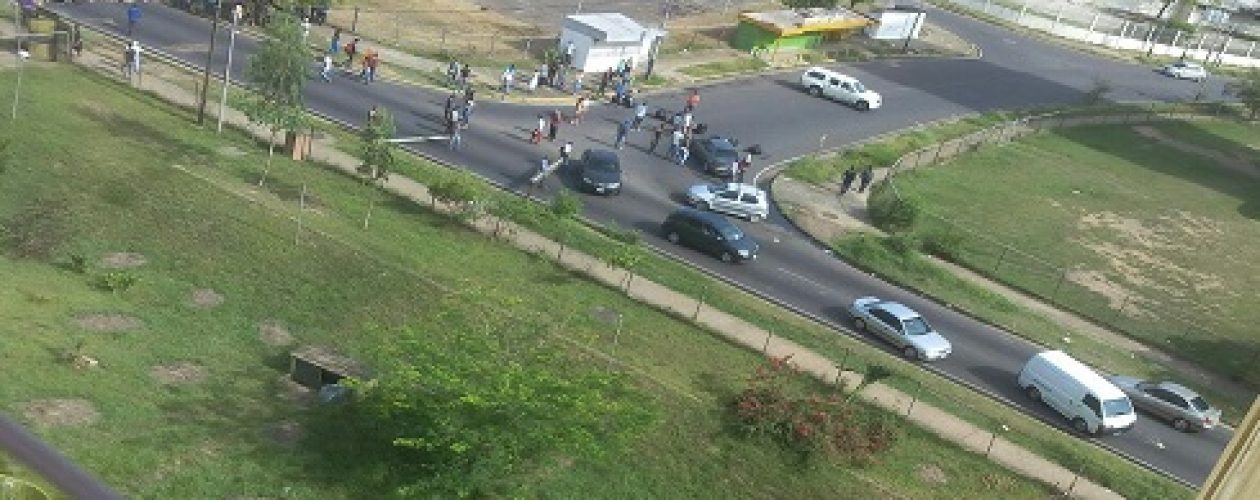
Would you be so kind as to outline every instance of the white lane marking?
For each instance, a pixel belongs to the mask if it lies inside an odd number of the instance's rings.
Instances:
[[[806,283],[822,290],[828,293],[833,293],[830,289],[822,284],[786,269],[780,267],[778,270],[798,280]]]

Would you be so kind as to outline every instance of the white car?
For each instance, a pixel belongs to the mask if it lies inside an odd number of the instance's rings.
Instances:
[[[748,219],[753,222],[763,220],[768,216],[769,210],[766,192],[754,185],[734,183],[712,185],[704,184],[695,185],[689,188],[686,195],[689,203],[698,208],[720,212]]]
[[[1168,76],[1180,79],[1186,79],[1198,82],[1205,80],[1208,75],[1207,70],[1202,66],[1196,63],[1188,62],[1177,62],[1165,66],[1159,71]]]
[[[834,71],[819,67],[814,67],[806,70],[801,77],[801,84],[811,95],[833,99],[852,106],[858,110],[863,111],[880,108],[882,104],[882,97],[877,93],[868,89],[857,79]]]

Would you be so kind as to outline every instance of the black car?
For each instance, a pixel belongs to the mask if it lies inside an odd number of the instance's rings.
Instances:
[[[621,193],[622,183],[622,172],[618,156],[614,152],[606,150],[588,149],[583,154],[577,165],[577,172],[580,177],[581,186],[583,190],[599,194],[615,195]]]
[[[710,136],[699,138],[692,141],[691,147],[693,155],[700,164],[705,172],[723,176],[731,176],[735,165],[738,160],[737,141],[733,139],[721,136]]]
[[[735,225],[725,218],[714,213],[688,208],[682,208],[669,215],[662,226],[664,235],[670,242],[683,245],[715,256],[726,262],[742,262],[756,259],[759,249],[758,244],[745,234]]]

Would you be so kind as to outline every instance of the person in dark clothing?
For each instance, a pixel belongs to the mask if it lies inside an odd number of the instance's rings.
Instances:
[[[140,6],[133,2],[127,9],[126,13],[128,25],[127,26],[126,36],[130,38],[134,35],[135,28],[142,16],[142,12]]]
[[[857,172],[851,166],[843,175],[841,181],[840,194],[842,195],[848,192],[857,176]]]
[[[667,130],[667,123],[662,123],[653,130],[653,137],[650,144],[649,151],[650,154],[654,153],[661,139],[664,135]]]
[[[460,85],[467,89],[471,90],[471,86],[469,80],[471,76],[471,72],[470,68],[468,64],[462,64],[460,70]]]
[[[860,182],[858,190],[859,194],[860,193],[864,192],[869,186],[873,180],[873,168],[870,166],[866,166],[860,174]]]
[[[560,125],[561,117],[558,110],[553,110],[550,117],[548,132],[548,140],[554,142],[557,136]]]
[[[602,75],[599,84],[598,88],[599,98],[601,99],[606,96],[606,90],[612,79],[612,69],[607,69]]]

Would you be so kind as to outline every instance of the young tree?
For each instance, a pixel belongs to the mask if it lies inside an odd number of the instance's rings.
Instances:
[[[1255,120],[1260,114],[1260,69],[1253,68],[1244,76],[1231,83],[1228,88],[1231,93],[1236,96],[1243,105],[1248,109],[1250,119]]]
[[[308,77],[310,55],[303,41],[302,29],[292,14],[282,10],[276,10],[266,29],[266,36],[259,49],[249,60],[246,73],[256,92],[250,93],[243,110],[253,123],[268,127],[271,133],[268,158],[259,186],[264,184],[274,156],[276,136],[279,132],[295,132],[304,128],[307,119],[303,96],[303,89]]]
[[[396,125],[391,113],[387,110],[381,109],[372,120],[368,122],[360,134],[362,140],[360,154],[362,162],[357,171],[364,179],[365,183],[374,187],[378,184],[386,181],[396,162],[397,145],[388,141],[396,135]],[[364,229],[368,228],[376,197],[369,194],[369,205],[364,221]]]

